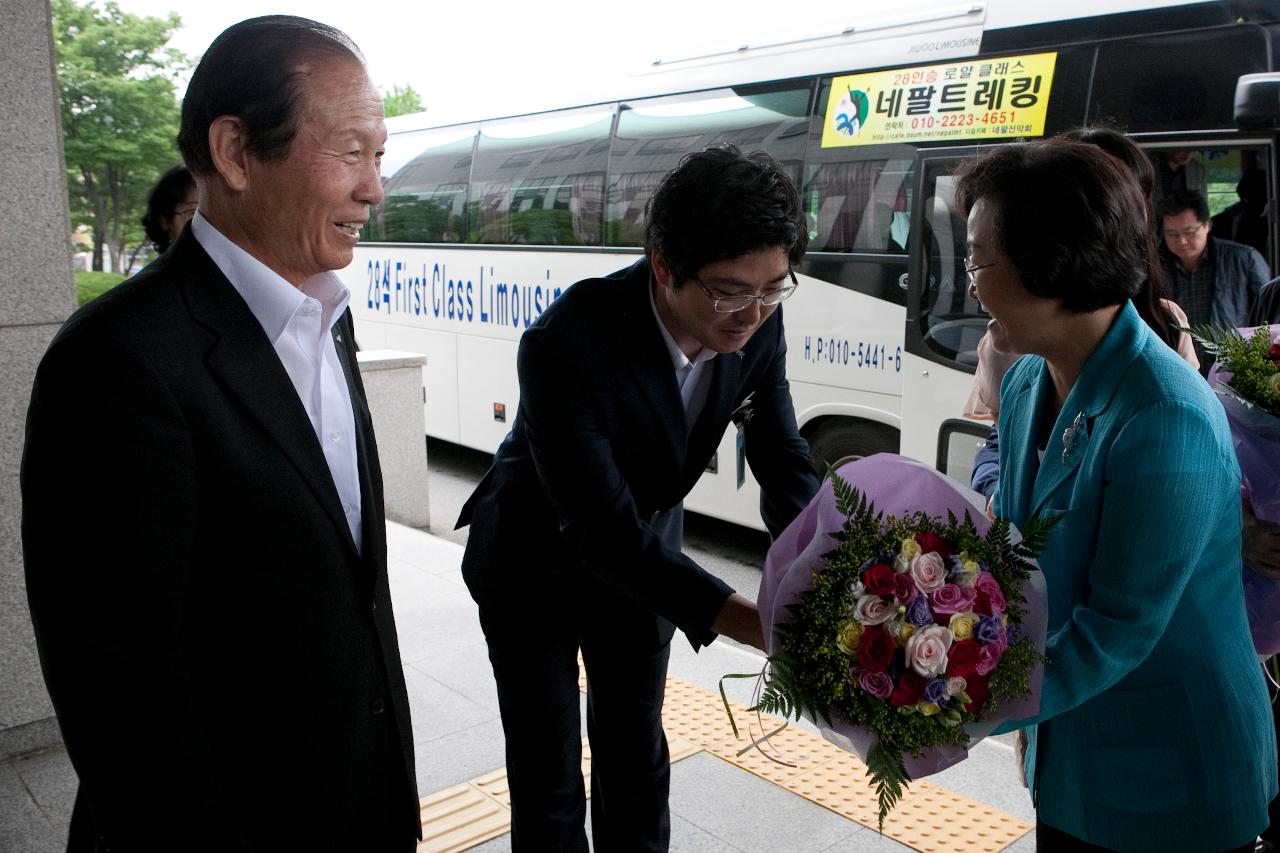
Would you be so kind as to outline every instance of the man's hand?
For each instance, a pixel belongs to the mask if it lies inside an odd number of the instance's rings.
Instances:
[[[765,647],[763,632],[756,604],[737,593],[733,593],[725,602],[711,625],[712,631],[764,651]]]
[[[1257,519],[1250,505],[1246,503],[1244,507],[1242,537],[1242,559],[1245,565],[1256,573],[1272,579],[1280,579],[1280,525]]]

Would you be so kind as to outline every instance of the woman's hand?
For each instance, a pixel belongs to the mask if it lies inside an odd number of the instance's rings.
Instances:
[[[1250,505],[1245,503],[1243,513],[1242,546],[1242,559],[1246,567],[1259,574],[1272,579],[1280,579],[1280,525],[1257,519]]]

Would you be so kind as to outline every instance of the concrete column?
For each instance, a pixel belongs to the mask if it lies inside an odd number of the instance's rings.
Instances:
[[[409,352],[378,350],[358,353],[358,360],[375,430],[384,484],[386,518],[421,530],[429,527],[428,474],[423,403],[423,385],[422,368],[426,361],[425,356]]]
[[[3,49],[0,55],[0,137],[5,154],[0,161],[0,283],[0,455],[0,757],[57,743],[59,735],[40,671],[26,597],[20,537],[19,469],[24,438],[24,423],[36,366],[57,328],[75,307],[75,291],[71,273],[67,192],[60,129],[60,115],[53,66],[51,15],[48,0],[5,0]],[[73,532],[77,516],[95,509],[67,504],[68,533]],[[92,424],[86,424],[87,436],[92,436]]]

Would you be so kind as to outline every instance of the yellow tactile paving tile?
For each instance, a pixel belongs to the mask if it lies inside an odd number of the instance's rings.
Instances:
[[[730,702],[741,735],[735,739],[720,696],[714,692],[669,675],[662,717],[673,763],[703,750],[860,824],[877,827],[877,800],[865,777],[866,766],[858,759],[808,730],[792,726],[770,737],[764,750],[785,763],[779,763],[748,747],[751,739],[782,725],[781,719],[749,712],[744,705]],[[963,797],[925,781],[914,781],[883,827],[885,836],[924,853],[995,853],[1032,830],[1031,825],[984,804]],[[505,768],[422,799],[425,840],[418,845],[418,853],[451,853],[467,849],[510,831],[510,798]],[[590,745],[582,739],[582,770],[586,792],[590,796]],[[579,660],[579,687],[585,692],[585,675]]]
[[[469,783],[443,790],[420,801],[424,838],[417,846],[417,853],[453,853],[465,850],[510,831],[510,811]]]
[[[895,839],[925,853],[950,853],[954,851],[999,851],[1031,830],[1032,826],[984,804],[962,797],[935,785],[906,797],[893,814]],[[890,825],[886,820],[886,835]]]

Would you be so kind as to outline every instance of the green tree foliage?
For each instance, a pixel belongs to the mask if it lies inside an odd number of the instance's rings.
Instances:
[[[176,146],[179,111],[172,77],[188,67],[184,55],[165,46],[181,21],[174,12],[162,19],[125,13],[111,0],[99,7],[91,0],[80,6],[73,0],[52,0],[52,17],[72,226],[87,225],[92,228],[94,245],[93,270],[103,270],[103,250],[110,252],[113,270],[120,270],[126,248],[144,241],[140,221],[151,186],[164,170],[181,161]]]
[[[401,87],[397,85],[384,94],[384,109],[386,118],[420,112],[425,110],[421,97],[412,86]]]

